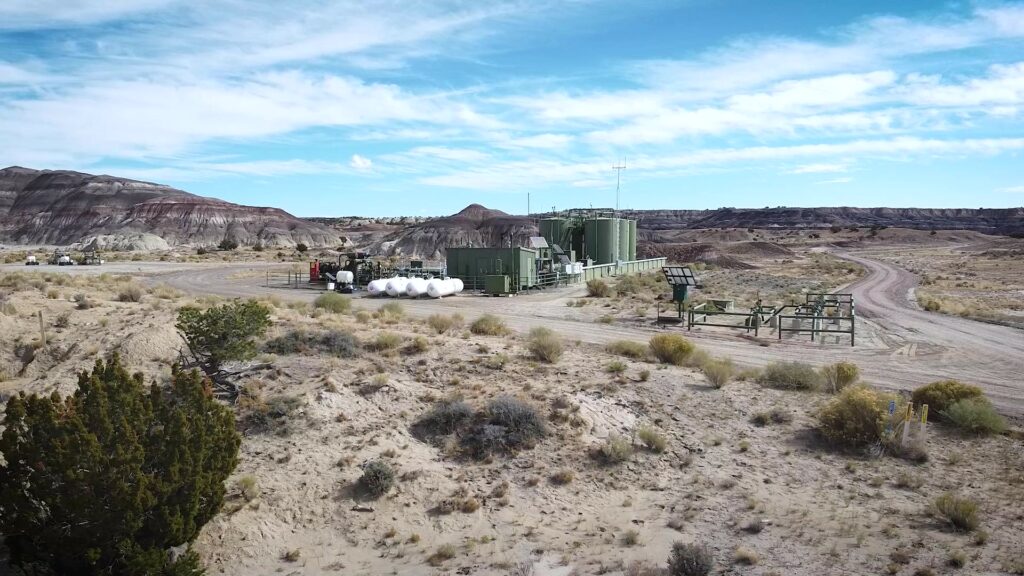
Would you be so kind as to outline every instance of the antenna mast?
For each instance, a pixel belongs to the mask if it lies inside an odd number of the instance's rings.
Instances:
[[[613,165],[611,169],[616,170],[617,175],[616,184],[616,203],[615,208],[617,213],[619,210],[620,186],[621,175],[621,171],[627,168],[626,165],[626,161],[625,156],[621,165]]]

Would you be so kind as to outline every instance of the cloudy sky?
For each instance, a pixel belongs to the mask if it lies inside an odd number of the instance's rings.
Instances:
[[[4,0],[0,5],[0,165],[79,170],[140,178],[242,203],[279,206],[300,215],[410,215],[451,213],[473,201],[515,213],[541,209],[615,205],[615,164],[622,163],[622,208],[687,208],[848,205],[859,206],[996,207],[1024,205],[1024,2],[806,1],[673,0],[468,1],[40,0]]]

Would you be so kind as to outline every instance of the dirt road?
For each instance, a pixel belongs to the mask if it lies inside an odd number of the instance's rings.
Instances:
[[[856,255],[842,255],[866,267],[867,275],[847,289],[855,294],[857,311],[857,347],[850,347],[847,340],[810,341],[805,335],[779,340],[768,334],[758,339],[748,338],[743,332],[719,328],[695,329],[685,334],[714,355],[730,356],[738,365],[763,366],[772,361],[795,360],[821,364],[847,359],[860,365],[865,380],[882,387],[907,390],[939,379],[954,378],[980,385],[1002,412],[1016,419],[1024,418],[1024,331],[921,311],[909,295],[917,279],[905,270]],[[555,290],[517,298],[491,298],[467,295],[439,300],[402,300],[409,314],[420,317],[439,312],[459,312],[470,319],[482,313],[500,314],[512,329],[521,332],[543,325],[579,342],[602,345],[621,338],[643,342],[661,329],[648,320],[645,324],[602,324],[575,318],[565,302],[583,295],[583,288]],[[320,291],[263,286],[262,272],[268,265],[246,264],[172,271],[152,277],[150,282],[165,283],[190,293],[242,297],[278,296],[282,299],[312,301]],[[361,307],[374,308],[390,299],[357,298]]]

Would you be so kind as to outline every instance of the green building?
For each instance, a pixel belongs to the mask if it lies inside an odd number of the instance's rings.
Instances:
[[[504,275],[509,277],[509,290],[514,292],[537,285],[537,250],[522,247],[508,248],[447,248],[447,275],[463,280],[466,290],[483,290],[488,276]]]

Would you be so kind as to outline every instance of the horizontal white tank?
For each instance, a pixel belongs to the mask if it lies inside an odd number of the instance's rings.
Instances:
[[[354,280],[354,274],[350,271],[339,271],[336,275],[336,282],[340,284],[352,284]]]
[[[455,294],[454,285],[450,280],[436,279],[431,279],[427,285],[427,292],[430,297],[435,298],[439,298]]]
[[[461,293],[464,288],[464,284],[462,280],[457,278],[452,278],[448,279],[453,283],[455,293]]]
[[[399,276],[391,279],[387,282],[385,290],[389,296],[396,297],[405,294],[407,283],[408,285],[408,278]]]
[[[387,279],[378,279],[370,282],[367,286],[367,290],[370,295],[381,295],[386,292],[386,288],[388,281]]]
[[[410,297],[416,298],[427,293],[427,280],[420,278],[410,278],[406,287],[406,294]]]

